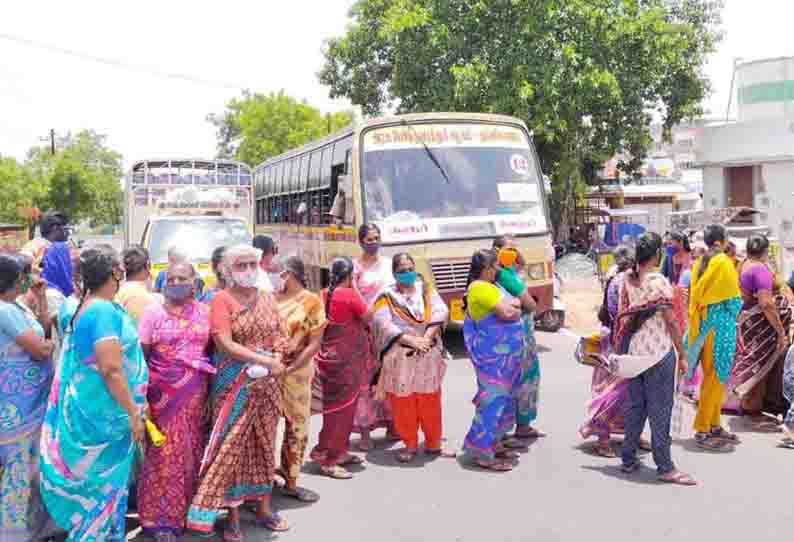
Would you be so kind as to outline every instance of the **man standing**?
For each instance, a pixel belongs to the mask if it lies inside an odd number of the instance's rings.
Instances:
[[[281,280],[279,272],[273,261],[278,251],[274,241],[271,237],[263,235],[256,235],[253,240],[253,246],[261,251],[260,267],[257,280],[257,286],[260,290],[272,292],[275,289],[279,289]]]
[[[33,259],[33,265],[34,269],[40,269],[42,261],[47,250],[54,243],[68,241],[69,232],[68,227],[68,220],[64,212],[53,210],[44,214],[41,219],[39,225],[41,237],[31,240],[21,249],[21,253]]]

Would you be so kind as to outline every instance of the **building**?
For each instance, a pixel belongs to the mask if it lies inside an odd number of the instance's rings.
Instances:
[[[794,269],[794,166],[794,56],[738,63],[735,69],[735,100],[737,121],[706,126],[696,150],[697,166],[703,170],[704,208],[708,211],[714,208],[740,206],[754,207],[762,211],[753,218],[756,225],[768,225],[783,246],[786,269]]]

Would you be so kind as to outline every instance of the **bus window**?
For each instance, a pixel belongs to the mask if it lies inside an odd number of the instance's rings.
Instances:
[[[322,155],[322,151],[316,149],[311,155],[309,168],[308,185],[309,189],[318,187],[320,183],[320,172]]]
[[[309,169],[309,162],[310,154],[303,154],[299,159],[299,172],[296,178],[296,182],[291,188],[291,192],[295,193],[303,191],[306,189],[306,185]]]
[[[319,184],[315,187],[322,188],[330,186],[331,182],[331,174],[333,151],[333,145],[328,145],[322,149],[320,168],[320,173]]]
[[[352,136],[346,138],[336,142],[334,146],[333,155],[332,166],[336,166],[340,164],[345,164],[347,159],[347,154],[352,148]]]

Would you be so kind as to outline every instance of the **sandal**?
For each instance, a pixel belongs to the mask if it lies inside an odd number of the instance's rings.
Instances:
[[[639,445],[639,449],[645,451],[649,452],[653,450],[652,446],[650,442],[644,439],[640,439]]]
[[[520,453],[510,450],[497,450],[494,455],[498,458],[501,459],[516,460],[520,459]]]
[[[530,428],[527,432],[521,432],[517,430],[513,433],[513,438],[523,440],[532,440],[546,437],[547,434],[539,430],[534,428]]]
[[[417,450],[413,449],[405,448],[398,451],[396,457],[397,461],[401,463],[408,463],[414,460],[417,454]]]
[[[239,522],[233,524],[229,524],[222,530],[221,537],[224,542],[243,542],[243,536]]]
[[[351,454],[347,454],[339,464],[341,466],[359,466],[364,464],[364,460],[356,455]]]
[[[490,471],[495,472],[508,472],[513,470],[515,466],[511,463],[504,461],[493,461],[477,460],[474,464],[481,469]]]
[[[722,427],[718,427],[711,430],[710,436],[716,439],[735,444],[741,443],[740,438],[735,434],[729,432]]]
[[[369,452],[372,448],[371,440],[368,435],[365,439],[362,435],[357,444],[357,449],[363,452]]]
[[[608,441],[606,442],[598,442],[593,449],[594,453],[598,456],[606,458],[615,458],[618,456]]]
[[[292,498],[304,503],[313,503],[319,501],[320,497],[318,494],[305,488],[300,487],[290,488],[285,485],[280,487],[279,490],[282,495]]]
[[[721,439],[705,433],[699,433],[695,435],[695,442],[698,447],[706,451],[712,452],[725,453],[733,451],[733,446],[726,440]]]
[[[457,458],[457,451],[443,448],[438,449],[425,449],[424,452],[427,455],[436,457],[449,458]]]
[[[658,476],[657,479],[661,482],[669,484],[685,486],[697,486],[697,481],[693,477],[688,474],[676,470],[670,473]]]
[[[790,449],[794,450],[794,438],[786,437],[779,442],[779,446],[783,448]]]
[[[321,475],[323,475],[333,479],[342,480],[347,480],[353,478],[353,474],[338,465],[332,466],[321,466],[319,471]]]
[[[631,474],[637,471],[641,468],[642,464],[638,461],[634,461],[629,464],[622,464],[620,468],[624,474]]]
[[[519,449],[523,450],[527,448],[526,442],[522,442],[524,439],[513,437],[508,437],[501,441],[500,446],[507,449]]]
[[[751,426],[754,431],[764,433],[778,433],[782,431],[780,425],[775,421],[768,419],[764,420],[757,420],[752,422]]]
[[[273,512],[268,517],[257,517],[255,521],[256,526],[264,528],[274,532],[284,532],[289,531],[290,527],[281,517],[278,513]]]

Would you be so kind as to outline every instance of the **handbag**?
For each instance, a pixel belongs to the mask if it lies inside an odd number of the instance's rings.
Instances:
[[[618,355],[613,354],[608,357],[609,371],[617,376],[626,379],[634,378],[652,367],[662,360],[654,356]]]

